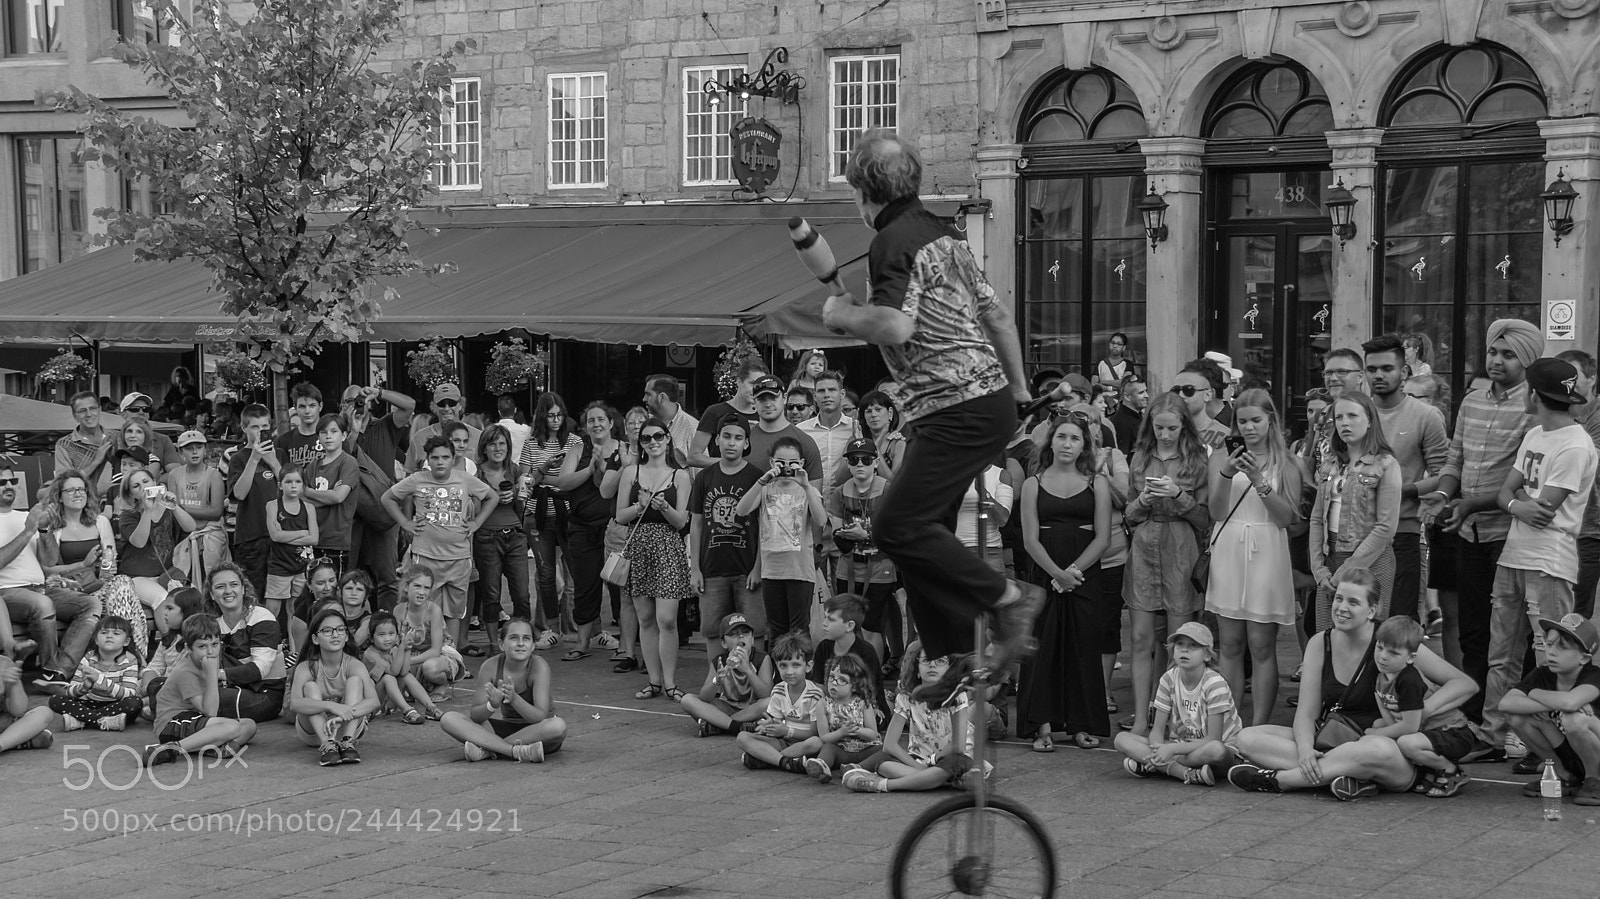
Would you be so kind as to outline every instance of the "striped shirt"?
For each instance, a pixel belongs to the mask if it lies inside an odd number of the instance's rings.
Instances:
[[[1463,499],[1497,495],[1506,477],[1513,468],[1517,452],[1533,419],[1525,411],[1528,387],[1525,381],[1497,396],[1493,387],[1467,394],[1458,413],[1447,460],[1440,475],[1457,478],[1460,484],[1459,495]],[[1504,542],[1509,530],[1510,516],[1495,506],[1466,518],[1459,533],[1471,543]]]
[[[97,650],[91,649],[79,662],[70,691],[71,695],[101,702],[110,702],[137,697],[141,666],[135,653],[125,651],[110,663],[100,661]]]
[[[802,681],[803,686],[799,697],[791,699],[789,686],[781,681],[774,685],[767,703],[766,718],[788,725],[790,729],[789,741],[797,741],[814,735],[814,711],[826,698],[821,686],[808,679]]]
[[[1168,714],[1167,736],[1170,741],[1189,741],[1206,739],[1210,714],[1224,715],[1222,742],[1229,743],[1237,737],[1243,727],[1230,690],[1223,676],[1208,668],[1202,671],[1200,683],[1193,689],[1184,686],[1179,668],[1171,667],[1160,678],[1153,703],[1154,707]]]

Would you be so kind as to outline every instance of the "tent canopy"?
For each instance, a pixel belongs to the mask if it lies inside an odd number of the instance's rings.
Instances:
[[[830,243],[849,283],[861,283],[872,232],[860,221],[853,202],[485,208],[417,216],[428,230],[414,233],[411,247],[425,263],[454,265],[449,274],[409,276],[382,283],[399,290],[399,299],[383,305],[372,339],[398,341],[485,334],[516,328],[557,337],[606,343],[714,345],[731,339],[739,325],[816,345],[818,339],[841,341],[820,325],[820,306],[827,293],[793,253],[785,225],[791,216],[805,216]],[[129,247],[112,247],[0,284],[0,334],[13,337],[203,342],[238,338],[237,322],[222,313],[207,270],[196,261],[136,262]],[[956,202],[933,204],[942,213],[955,214]]]
[[[62,404],[9,395],[0,395],[0,433],[64,433],[77,427],[77,422],[68,406]],[[111,431],[121,430],[124,420],[117,415],[102,411],[100,415],[100,426]],[[176,433],[181,427],[169,423],[151,422],[150,427],[155,430]]]

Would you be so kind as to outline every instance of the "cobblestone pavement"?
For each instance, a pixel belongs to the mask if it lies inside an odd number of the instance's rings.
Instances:
[[[364,764],[323,769],[283,722],[263,724],[260,741],[229,768],[165,767],[142,773],[129,746],[149,741],[148,723],[127,734],[59,733],[53,749],[0,755],[7,796],[0,824],[0,869],[8,897],[83,897],[314,896],[448,899],[457,896],[617,897],[882,897],[888,862],[895,838],[914,815],[943,794],[858,795],[785,773],[745,771],[730,738],[695,738],[690,723],[665,700],[633,701],[643,676],[613,674],[604,651],[576,663],[553,662],[560,713],[571,725],[567,746],[542,765],[468,761],[436,725],[408,726],[391,716],[375,723],[362,744]],[[1113,753],[1059,746],[1054,755],[1036,754],[1014,740],[998,748],[998,789],[1033,808],[1056,841],[1061,895],[1090,897],[1267,896],[1276,897],[1590,897],[1600,895],[1600,809],[1567,805],[1562,822],[1543,822],[1538,801],[1521,798],[1507,764],[1476,767],[1476,782],[1454,801],[1394,795],[1341,804],[1325,794],[1271,796],[1128,777]],[[705,668],[697,645],[685,651],[683,685],[699,684]],[[1117,699],[1128,704],[1126,674],[1117,673]]]

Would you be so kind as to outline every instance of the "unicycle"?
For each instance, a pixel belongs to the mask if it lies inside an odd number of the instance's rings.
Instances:
[[[983,662],[988,633],[985,616],[977,616],[973,671],[960,682],[970,699],[974,766],[965,779],[966,792],[931,806],[914,819],[898,841],[891,862],[889,888],[892,899],[959,896],[1014,897],[1021,899],[1050,899],[1054,894],[1056,875],[1054,848],[1042,824],[1022,803],[990,793],[983,771],[989,756],[988,727],[990,672]],[[977,480],[978,498],[977,536],[980,556],[987,554],[988,496],[980,474]]]

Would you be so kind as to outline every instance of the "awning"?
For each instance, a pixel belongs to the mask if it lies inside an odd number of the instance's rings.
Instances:
[[[730,340],[741,323],[760,332],[826,339],[818,314],[826,291],[796,258],[785,227],[790,216],[804,216],[826,237],[851,283],[861,285],[871,231],[861,223],[852,202],[478,208],[418,217],[437,233],[416,232],[411,245],[425,263],[453,263],[452,274],[408,277],[389,282],[400,294],[373,324],[373,339],[401,341],[485,334],[516,328],[556,337],[608,343],[714,345]],[[101,339],[200,342],[238,338],[237,322],[221,313],[208,273],[198,262],[150,263],[134,261],[130,248],[114,246],[44,270],[0,283],[0,338]],[[934,204],[942,213],[955,214],[956,202]]]

